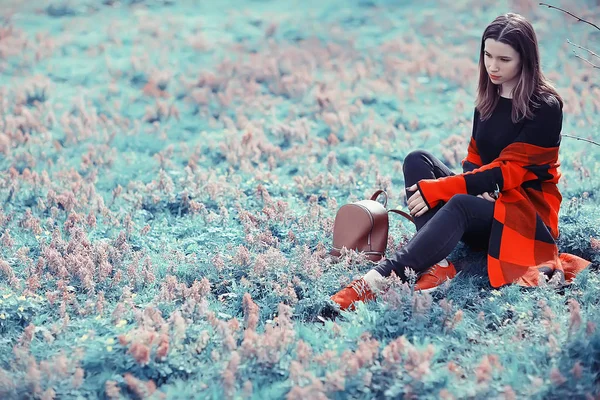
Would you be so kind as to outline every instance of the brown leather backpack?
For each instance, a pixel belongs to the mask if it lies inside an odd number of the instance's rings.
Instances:
[[[405,212],[393,209],[389,210],[386,209],[388,197],[384,190],[378,190],[372,195],[370,200],[363,200],[341,206],[336,214],[333,230],[333,247],[329,253],[334,256],[340,256],[343,247],[363,253],[370,261],[379,261],[384,257],[388,239],[389,222],[388,217],[389,212],[400,214],[412,222],[413,218]],[[376,200],[380,194],[384,194],[385,200],[383,205]]]

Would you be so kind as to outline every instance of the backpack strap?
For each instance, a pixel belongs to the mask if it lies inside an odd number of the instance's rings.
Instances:
[[[376,200],[379,196],[380,194],[384,194],[385,199],[383,204],[384,208],[387,207],[388,196],[386,192],[385,191],[380,189],[381,190],[377,190],[371,197],[370,200]]]
[[[388,196],[386,191],[385,191],[381,189],[379,190],[378,190],[371,196],[370,200],[372,200],[376,201],[380,194],[383,194],[385,198],[383,206],[387,207]],[[407,213],[403,211],[395,209],[391,209],[387,211],[390,212],[399,214],[403,216],[407,219],[414,223],[414,219]]]
[[[407,213],[403,211],[395,209],[392,209],[388,210],[388,214],[389,212],[399,214],[403,216],[407,219],[414,223],[414,220],[412,216],[411,216]]]

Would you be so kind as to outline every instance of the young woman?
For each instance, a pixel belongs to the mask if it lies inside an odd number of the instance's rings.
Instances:
[[[537,286],[540,272],[560,283],[568,282],[590,262],[569,254],[558,254],[556,243],[558,236],[558,213],[562,197],[556,186],[560,177],[558,155],[561,138],[563,100],[541,71],[537,39],[532,25],[520,14],[509,13],[498,17],[485,29],[481,41],[478,90],[472,132],[467,157],[462,161],[463,173],[456,175],[438,159],[427,151],[419,150],[407,154],[403,167],[408,207],[418,231],[411,240],[390,259],[385,259],[363,277],[354,281],[331,298],[343,310],[353,310],[355,302],[375,299],[385,287],[385,279],[393,272],[405,281],[405,267],[410,267],[418,274],[415,290],[430,291],[456,276],[455,266],[446,259],[460,240],[471,246],[488,252],[488,274],[493,288],[514,282],[523,286]]]

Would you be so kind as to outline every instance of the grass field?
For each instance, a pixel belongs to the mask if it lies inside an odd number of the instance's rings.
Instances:
[[[594,60],[594,56],[566,41],[600,52],[600,30],[533,1],[450,0],[260,1],[2,1],[0,13],[0,399],[247,399],[350,399],[416,398],[439,399],[600,399],[600,278],[597,268],[600,258],[600,149],[590,142],[564,136],[560,152],[562,178],[559,250],[581,256],[594,263],[561,291],[547,285],[527,290],[512,285],[493,290],[486,276],[485,256],[460,245],[449,257],[464,273],[433,295],[413,293],[411,284],[397,282],[387,296],[323,324],[316,318],[331,306],[329,296],[373,267],[353,251],[336,260],[329,256],[335,212],[343,204],[369,197],[377,188],[388,191],[391,206],[406,209],[401,162],[411,150],[431,150],[457,173],[471,134],[481,32],[498,15],[512,10],[528,17],[539,37],[543,69],[565,100],[563,134],[600,141],[600,71],[572,53]],[[415,232],[413,225],[392,216],[388,255],[406,243]],[[599,25],[600,7],[593,1],[575,0],[555,4]]]

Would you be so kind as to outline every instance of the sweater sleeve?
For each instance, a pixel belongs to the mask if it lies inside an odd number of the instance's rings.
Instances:
[[[477,168],[481,167],[483,163],[479,154],[474,136],[476,131],[479,118],[479,114],[476,108],[475,108],[473,120],[473,125],[471,138],[468,147],[467,151],[467,155],[461,162],[462,167],[464,172],[469,172]]]
[[[542,165],[523,165],[513,162],[497,160],[462,174],[435,179],[423,179],[418,182],[417,186],[429,208],[433,208],[441,201],[447,202],[454,194],[467,194],[478,195],[485,192],[500,191],[500,192],[518,187],[527,181],[540,179],[544,180],[546,176],[545,172],[547,168]],[[527,157],[528,148],[532,145],[546,148],[559,146],[562,121],[562,110],[559,101],[555,100],[543,103],[532,119],[526,120],[521,131],[511,146],[517,151]]]

